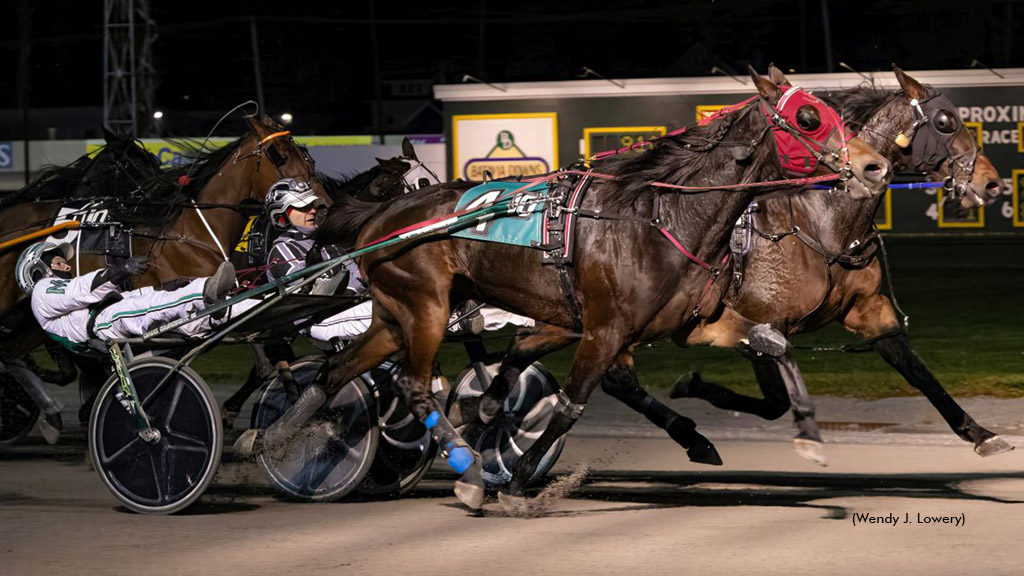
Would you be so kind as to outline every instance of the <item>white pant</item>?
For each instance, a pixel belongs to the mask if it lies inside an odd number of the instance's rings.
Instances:
[[[312,325],[309,329],[309,335],[312,339],[327,342],[334,338],[339,338],[343,340],[352,340],[364,332],[369,328],[372,317],[372,301],[369,300],[328,318],[319,323]]]
[[[329,342],[332,338],[339,338],[343,340],[351,340],[359,336],[369,328],[372,318],[372,301],[366,301],[354,307],[332,316],[317,324],[312,325],[309,329],[309,335],[312,339],[325,342]],[[534,320],[521,316],[490,306],[485,306],[479,310],[485,321],[484,330],[489,331],[497,330],[509,324],[517,326],[531,327],[535,324]]]
[[[181,289],[170,291],[158,291],[148,287],[121,293],[123,299],[106,307],[97,314],[94,329],[97,336],[104,340],[141,337],[148,330],[206,308],[202,293],[207,278],[197,278]],[[174,332],[191,337],[197,337],[209,331],[211,327],[208,316],[177,328]]]
[[[521,316],[489,305],[485,305],[478,311],[484,319],[484,331],[495,331],[509,324],[516,326],[527,327],[531,327],[535,325],[535,321],[533,319]]]

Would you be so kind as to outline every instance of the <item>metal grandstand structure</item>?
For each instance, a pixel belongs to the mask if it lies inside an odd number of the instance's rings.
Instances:
[[[140,124],[144,127],[150,124],[149,119],[152,112],[156,76],[152,58],[152,45],[156,38],[156,25],[150,16],[149,0],[104,0],[104,45],[103,68],[104,90],[104,126],[115,133],[135,137],[139,135]]]

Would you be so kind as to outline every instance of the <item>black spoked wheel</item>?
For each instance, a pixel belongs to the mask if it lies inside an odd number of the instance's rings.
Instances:
[[[523,371],[503,405],[503,409],[479,437],[473,448],[483,457],[483,474],[486,485],[493,487],[508,485],[518,458],[529,449],[545,430],[552,416],[559,388],[555,379],[540,362],[536,362]],[[462,398],[481,396],[485,390],[472,367],[468,368],[461,373],[450,395],[448,410]],[[564,436],[556,441],[542,458],[531,481],[543,477],[556,463],[564,446],[565,440]],[[497,372],[499,363],[486,366],[492,378]]]
[[[289,496],[309,501],[332,501],[342,498],[357,488],[366,476],[371,466],[378,444],[377,420],[371,392],[361,378],[357,378],[342,388],[317,415],[289,440],[286,449],[261,452],[258,460],[276,487]],[[264,429],[278,419],[295,401],[287,393],[281,379],[277,378],[265,386],[260,392],[253,416],[254,427]],[[291,365],[299,393],[313,382],[325,359],[318,357],[302,358]]]
[[[116,374],[107,380],[97,396],[90,419],[89,444],[93,464],[104,483],[120,502],[136,512],[147,514],[167,514],[183,510],[199,498],[212,481],[220,461],[223,435],[217,404],[207,385],[193,370],[185,366],[174,372],[175,361],[160,356],[135,360],[127,368],[152,427],[159,432],[159,440],[147,443],[139,436],[134,417],[129,414],[115,396],[121,389]]]
[[[9,374],[0,374],[0,445],[16,444],[25,438],[32,430],[39,416],[40,409],[19,383]]]
[[[371,372],[378,394],[377,400],[380,438],[374,463],[359,489],[363,493],[373,495],[401,495],[413,489],[429,470],[437,448],[425,426],[409,411],[394,384],[394,368],[388,364]]]

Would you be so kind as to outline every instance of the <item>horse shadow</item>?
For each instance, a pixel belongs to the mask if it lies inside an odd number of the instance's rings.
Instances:
[[[528,517],[576,517],[639,510],[692,507],[732,508],[753,506],[803,508],[820,510],[822,519],[845,520],[851,514],[847,507],[823,502],[843,498],[867,498],[888,497],[977,501],[1011,504],[1024,504],[1024,472],[988,473],[850,474],[746,471],[706,472],[646,471],[602,471],[589,472],[580,486],[564,497],[573,500],[616,505],[567,509],[554,505],[540,507]],[[982,490],[971,490],[969,482],[1019,480],[1021,487],[1014,486],[1012,494],[1020,493],[1019,498],[987,494]],[[527,489],[528,498],[543,499],[544,490],[565,475],[548,475],[543,483]],[[412,497],[451,496],[450,483],[446,489],[425,488],[416,490]],[[508,516],[502,507],[488,504],[480,516]],[[452,503],[448,506],[465,509],[460,505]]]

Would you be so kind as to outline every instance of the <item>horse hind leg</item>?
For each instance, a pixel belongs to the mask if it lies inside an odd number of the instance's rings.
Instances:
[[[874,348],[886,362],[900,373],[906,381],[921,392],[942,416],[952,430],[962,439],[973,444],[975,452],[982,456],[990,456],[1013,450],[1015,446],[978,424],[946,391],[913,349],[906,334],[899,330],[899,325],[888,298],[880,293],[869,297],[859,298],[843,320],[846,327],[866,337],[878,337],[890,332],[891,336],[875,341]]]
[[[912,385],[923,393],[944,418],[950,427],[960,438],[973,444],[975,452],[983,457],[995,455],[1013,450],[1015,446],[977,423],[944,389],[913,349],[904,333],[900,333],[875,343],[875,348],[886,362],[895,368]]]
[[[434,362],[445,332],[448,318],[447,290],[438,290],[432,299],[429,295],[414,295],[416,306],[413,310],[402,301],[381,295],[388,309],[394,311],[401,325],[407,353],[403,361],[403,367],[395,382],[410,411],[428,430],[448,465],[461,476],[455,483],[455,496],[470,509],[477,510],[482,507],[485,496],[482,465],[482,459],[459,434],[444,413],[444,407],[440,406],[431,390]]]
[[[717,466],[722,464],[722,459],[711,441],[696,431],[696,423],[691,419],[681,415],[654,398],[639,385],[635,369],[629,363],[619,362],[611,367],[603,376],[601,382],[602,390],[644,416],[655,425],[665,430],[674,441],[685,449],[689,458],[693,462]]]
[[[403,346],[396,327],[386,324],[375,317],[369,329],[341,352],[330,357],[319,375],[318,380],[306,388],[293,405],[265,430],[249,429],[240,436],[234,445],[236,452],[242,455],[249,455],[269,449],[277,456],[287,447],[289,439],[326,403],[328,398],[332,396],[355,377],[379,365]]]

